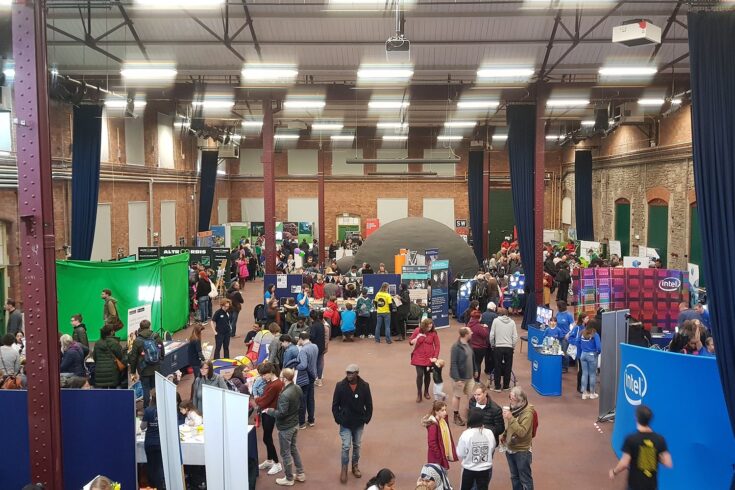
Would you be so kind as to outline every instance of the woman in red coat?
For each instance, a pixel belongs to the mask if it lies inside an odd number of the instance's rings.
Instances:
[[[435,401],[433,405],[431,413],[423,417],[422,421],[422,425],[427,428],[428,452],[427,463],[431,463],[438,464],[447,471],[449,468],[449,462],[458,460],[455,449],[455,445],[447,420],[447,404],[441,401]]]
[[[430,400],[429,387],[431,379],[431,370],[439,356],[440,348],[440,344],[439,337],[434,328],[433,322],[429,317],[421,321],[419,328],[415,329],[408,343],[414,348],[411,354],[411,365],[416,366],[417,403],[422,401],[422,386],[424,384],[423,397]]]

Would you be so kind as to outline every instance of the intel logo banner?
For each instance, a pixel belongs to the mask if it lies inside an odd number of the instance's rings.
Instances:
[[[681,280],[677,278],[673,277],[668,277],[659,281],[659,288],[663,291],[671,292],[679,290],[681,287]]]
[[[533,367],[533,371],[538,371],[539,366],[538,361],[534,360],[532,365]]]
[[[648,389],[648,384],[644,373],[636,364],[629,364],[625,366],[624,375],[624,393],[627,400],[631,405],[640,405]]]

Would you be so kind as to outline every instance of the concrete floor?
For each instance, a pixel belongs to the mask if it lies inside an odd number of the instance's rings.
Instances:
[[[410,348],[407,342],[395,342],[391,345],[366,340],[345,344],[338,340],[331,342],[325,361],[324,387],[316,387],[316,425],[299,433],[298,444],[302,455],[307,481],[296,486],[315,489],[364,489],[368,479],[382,468],[388,467],[397,475],[397,489],[412,489],[427,453],[426,432],[419,420],[430,408],[430,401],[415,403],[415,371],[409,362]],[[608,469],[615,464],[615,457],[610,445],[612,425],[608,423],[596,428],[597,400],[582,400],[576,392],[576,373],[574,369],[564,375],[563,388],[564,395],[560,397],[541,397],[530,387],[530,367],[525,352],[516,351],[513,368],[519,384],[525,388],[539,415],[539,429],[533,445],[533,472],[536,489],[613,489],[625,487],[625,474],[612,483],[607,476]],[[341,444],[337,427],[331,415],[331,402],[334,384],[344,376],[344,368],[351,362],[359,363],[361,376],[370,383],[374,402],[374,415],[363,436],[360,465],[363,475],[361,479],[350,477],[346,486],[339,483]],[[231,356],[245,354],[243,338],[252,324],[252,310],[262,297],[262,280],[247,284],[243,292],[246,303],[238,322],[238,336],[231,341]],[[503,454],[496,452],[491,488],[511,489],[508,466]],[[439,330],[442,345],[441,357],[448,360],[450,345],[456,340],[458,323],[452,319],[450,327]],[[282,488],[275,484],[275,477],[262,472],[256,488],[263,489]],[[452,463],[449,475],[455,490],[459,490],[461,468],[459,463]],[[183,379],[179,389],[184,400],[190,396],[191,375]],[[493,399],[502,406],[506,401],[507,393],[492,393]],[[449,424],[456,442],[464,428]],[[204,331],[204,341],[213,342],[211,328]],[[264,459],[265,450],[259,433],[259,455]],[[189,329],[176,334],[175,338],[186,338]],[[449,376],[445,371],[445,387]]]

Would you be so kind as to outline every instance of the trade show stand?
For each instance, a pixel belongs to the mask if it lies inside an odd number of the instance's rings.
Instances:
[[[205,466],[204,426],[192,427],[185,425],[179,426],[182,461],[184,465]],[[137,429],[136,436],[136,447],[135,454],[137,463],[146,463],[147,461],[144,446],[145,432],[140,430],[140,419],[136,419],[136,425]],[[248,425],[248,435],[253,434],[254,425]]]
[[[562,352],[556,353],[545,348],[529,346],[529,351],[535,351],[531,364],[532,371],[531,376],[531,384],[538,394],[545,396],[561,396],[562,390]]]
[[[529,325],[527,333],[528,337],[528,358],[531,362],[535,358],[536,348],[540,346],[543,342],[544,336],[544,330],[538,327],[540,325]]]
[[[656,345],[663,349],[667,347],[670,343],[674,335],[673,333],[667,332],[663,332],[661,333],[652,333],[651,335],[652,345]]]
[[[160,368],[159,372],[164,376],[171,375],[177,371],[189,366],[188,353],[187,347],[188,343],[187,341],[164,341],[164,349],[165,355],[160,364]]]

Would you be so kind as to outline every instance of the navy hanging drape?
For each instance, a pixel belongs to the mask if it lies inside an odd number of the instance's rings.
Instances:
[[[74,107],[73,116],[72,173],[71,182],[72,186],[71,259],[76,260],[90,260],[94,241],[99,188],[102,117],[102,107],[95,105]]]
[[[530,323],[534,323],[536,315],[535,286],[534,217],[534,171],[536,110],[535,106],[524,105],[508,106],[507,112],[508,138],[507,144],[509,157],[513,210],[518,234],[519,245],[525,277],[525,303],[523,324],[524,328]]]
[[[592,198],[592,154],[590,150],[575,151],[575,212],[577,236],[579,240],[594,241]]]
[[[732,252],[732,246],[735,241],[735,163],[735,66],[733,55],[733,34],[735,30],[735,12],[690,12],[688,16],[688,28],[692,98],[692,124],[695,185],[703,248],[703,269],[708,282],[707,294],[720,376],[732,426],[735,430],[735,328],[732,323],[735,318],[735,302],[732,295],[735,290],[735,256]]]
[[[483,244],[482,225],[483,207],[488,204],[483,202],[483,151],[470,151],[469,155],[468,174],[468,192],[469,210],[470,226],[472,231],[473,243],[473,248],[476,258],[481,263],[483,259]]]
[[[218,151],[214,151],[202,151],[200,175],[200,189],[199,210],[198,231],[209,231],[214,198],[218,163]]]

